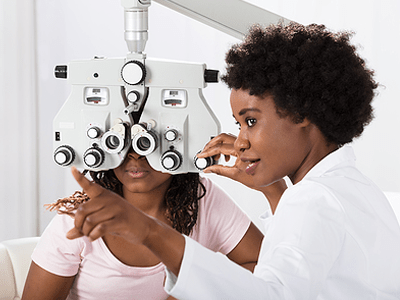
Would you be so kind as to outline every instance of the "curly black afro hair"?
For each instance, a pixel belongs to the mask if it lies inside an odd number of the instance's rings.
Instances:
[[[373,71],[366,68],[364,60],[357,55],[355,47],[348,42],[353,33],[347,32],[333,33],[327,30],[325,26],[313,24],[305,26],[293,22],[286,26],[281,24],[273,25],[263,28],[258,25],[252,27],[244,42],[234,45],[226,54],[227,72],[221,79],[232,89],[243,89],[248,91],[251,95],[262,96],[268,93],[273,96],[278,113],[282,116],[291,116],[294,122],[298,123],[307,118],[321,130],[328,143],[334,143],[340,146],[350,142],[361,134],[364,128],[373,119],[373,111],[371,104],[377,84],[373,79]]]

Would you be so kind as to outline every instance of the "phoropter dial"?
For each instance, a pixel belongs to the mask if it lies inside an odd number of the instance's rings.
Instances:
[[[174,141],[178,138],[179,134],[177,130],[175,129],[170,129],[166,131],[164,135],[165,139],[170,142]]]
[[[144,80],[146,76],[146,70],[144,65],[141,61],[131,60],[133,61],[128,61],[122,68],[121,75],[124,82],[130,85],[136,85],[141,84]]]
[[[72,147],[71,147],[67,145],[62,145],[57,148],[54,153],[54,160],[58,165],[62,166],[66,166],[71,165],[75,158],[75,153]]]
[[[177,170],[181,165],[182,163],[182,157],[180,153],[176,151],[172,150],[171,150],[164,153],[161,158],[161,163],[162,165],[166,170],[173,171]]]
[[[101,133],[102,133],[100,128],[96,126],[91,126],[93,127],[89,127],[87,131],[87,136],[91,139],[95,139],[99,137],[100,137]]]
[[[210,157],[202,158],[198,158],[196,155],[194,159],[194,164],[197,169],[201,171],[202,171],[208,167],[214,164],[214,159]]]
[[[91,168],[96,168],[100,166],[101,166],[104,161],[104,152],[99,148],[91,147],[93,148],[89,148],[84,154],[83,158],[85,165]]]
[[[135,103],[136,101],[140,100],[140,93],[138,91],[134,90],[132,91],[130,91],[127,95],[127,100],[131,103]]]

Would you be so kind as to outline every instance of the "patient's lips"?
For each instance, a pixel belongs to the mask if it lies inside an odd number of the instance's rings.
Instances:
[[[130,168],[129,168],[125,171],[133,178],[142,178],[146,176],[149,172],[148,170],[141,168],[132,167]]]

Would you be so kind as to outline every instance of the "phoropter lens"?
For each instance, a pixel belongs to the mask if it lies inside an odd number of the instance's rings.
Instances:
[[[114,135],[110,135],[112,136],[107,137],[106,142],[105,140],[106,146],[110,149],[115,150],[120,145],[120,141],[118,137]]]
[[[137,140],[137,145],[138,149],[142,150],[140,151],[145,151],[149,149],[151,145],[151,142],[147,137],[143,136],[141,137]]]
[[[156,134],[150,131],[146,132],[144,132],[136,134],[133,138],[132,143],[132,147],[135,152],[140,155],[145,156],[146,156],[154,152],[157,147],[158,147],[157,138]]]

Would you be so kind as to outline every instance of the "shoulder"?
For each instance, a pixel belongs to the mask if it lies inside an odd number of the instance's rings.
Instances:
[[[196,224],[191,235],[192,238],[204,246],[215,251],[219,251],[225,254],[229,253],[240,241],[250,225],[250,220],[246,214],[242,211],[221,187],[208,178],[202,177],[201,181],[206,190],[206,194],[199,202],[199,211]]]
[[[343,208],[339,196],[338,191],[329,186],[317,181],[311,180],[305,180],[287,189],[282,196],[281,201],[283,207],[291,206],[295,206],[298,212],[305,211],[317,211],[324,207],[333,210],[337,211],[339,213],[343,212]]]
[[[50,222],[44,232],[49,231],[61,233],[65,233],[71,229],[74,225],[74,220],[71,216],[64,214],[59,214],[57,213]]]
[[[217,184],[210,179],[206,177],[201,177],[200,181],[203,185],[205,189],[205,196],[201,199],[215,199],[217,198],[223,201],[232,201],[232,200],[228,194]],[[212,200],[207,200],[210,201]]]
[[[199,210],[203,213],[216,215],[229,213],[231,211],[240,210],[232,198],[227,193],[224,189],[210,179],[206,177],[202,177],[200,182],[204,185],[205,191],[205,195],[199,201]]]
[[[70,247],[75,248],[79,244],[81,239],[77,239],[71,240],[67,239],[66,236],[67,232],[74,227],[74,220],[71,216],[64,214],[56,214],[50,222],[46,228],[41,236],[39,244],[50,244],[56,247]],[[78,247],[81,248],[81,246]]]
[[[37,265],[51,273],[61,276],[72,276],[76,274],[79,267],[80,259],[80,254],[85,245],[82,238],[72,240],[66,239],[66,234],[74,225],[74,221],[70,216],[63,214],[57,214],[49,224],[43,233],[32,255],[32,259]]]
[[[347,225],[347,215],[337,192],[326,184],[312,180],[304,180],[287,189],[284,193],[273,216],[273,223],[276,228],[279,228],[279,235],[293,236],[291,237],[301,236],[313,236],[323,239],[326,234],[336,238],[338,245],[342,241],[346,231]]]

